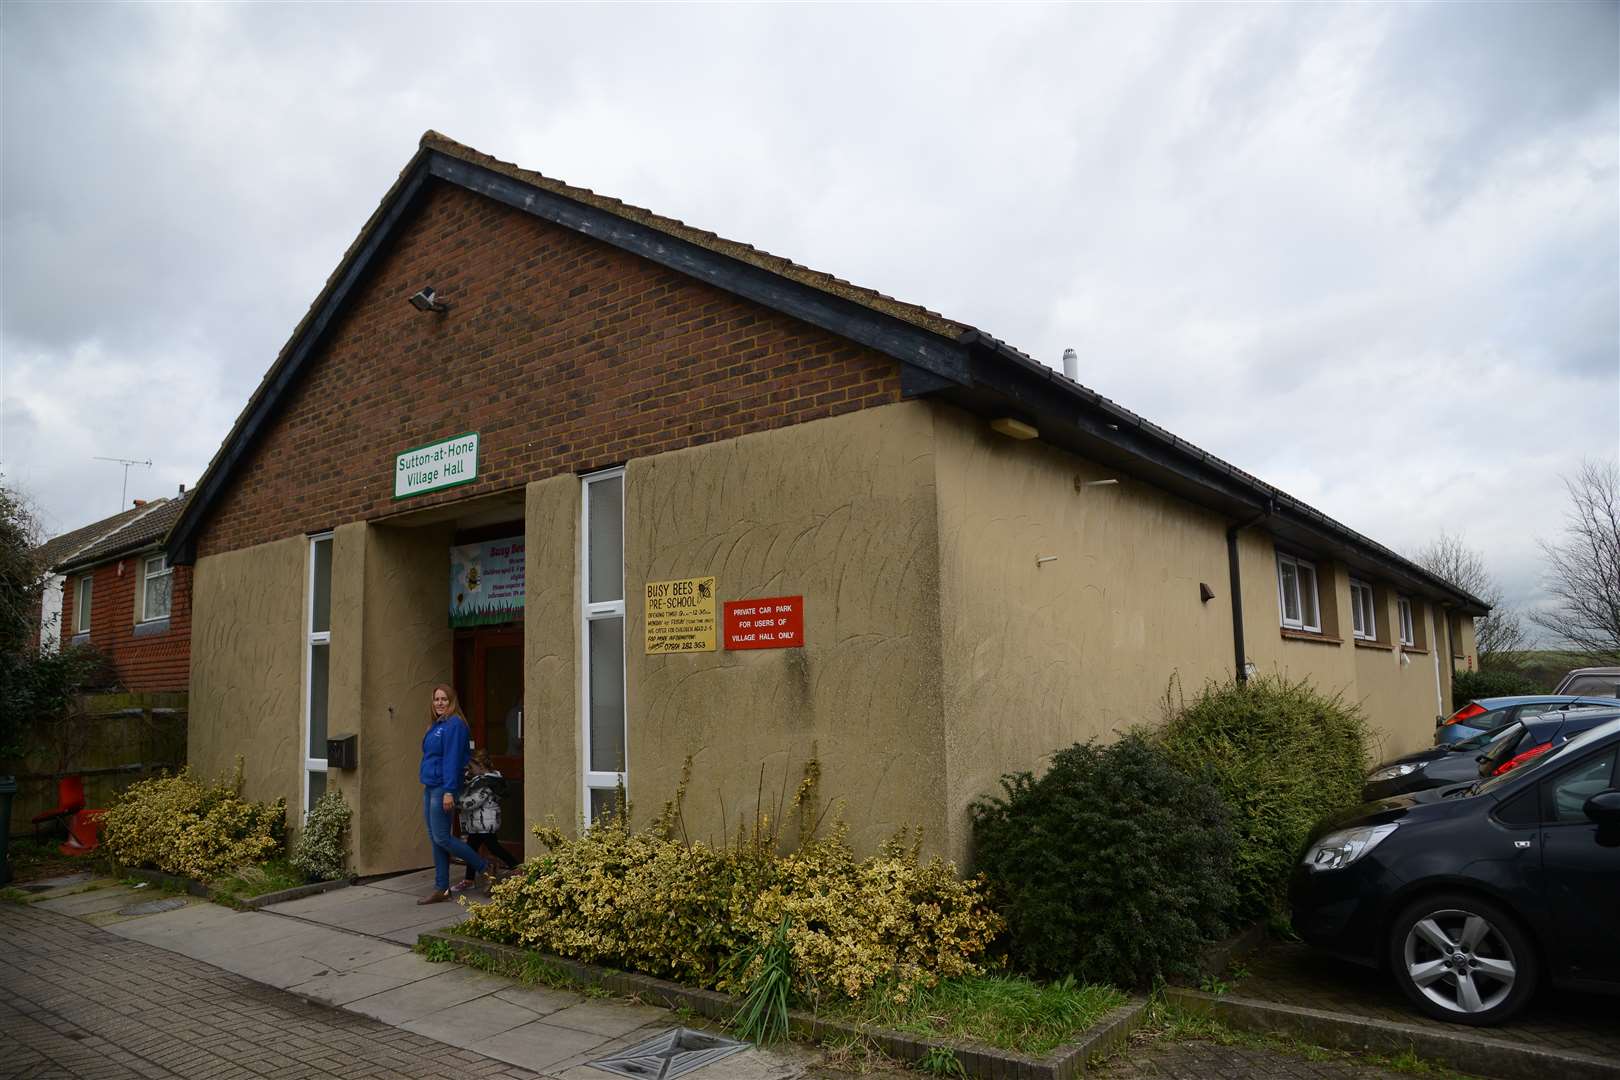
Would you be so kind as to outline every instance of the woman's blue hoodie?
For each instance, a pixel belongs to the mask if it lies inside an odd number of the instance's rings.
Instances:
[[[459,791],[469,753],[470,735],[466,722],[457,714],[449,714],[433,723],[425,734],[422,744],[422,758],[420,770],[420,781],[425,787],[444,790],[454,794]]]

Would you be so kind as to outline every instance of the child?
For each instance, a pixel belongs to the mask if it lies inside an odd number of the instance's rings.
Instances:
[[[501,819],[500,798],[505,794],[506,784],[502,774],[494,769],[488,751],[480,748],[471,754],[466,771],[468,779],[463,787],[460,808],[460,824],[467,843],[475,852],[485,848],[509,868],[517,866],[518,860],[496,839]],[[455,885],[452,891],[461,892],[475,886],[475,878],[469,865],[467,878]]]

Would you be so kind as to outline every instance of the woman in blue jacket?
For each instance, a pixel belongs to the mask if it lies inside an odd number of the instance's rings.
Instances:
[[[420,778],[424,788],[424,816],[434,859],[435,891],[417,902],[427,904],[449,901],[449,867],[452,854],[463,860],[487,886],[487,862],[451,832],[451,818],[469,754],[470,734],[453,689],[441,683],[433,689],[429,727],[423,739]]]

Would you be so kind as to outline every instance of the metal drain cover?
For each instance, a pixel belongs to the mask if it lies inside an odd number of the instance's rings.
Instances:
[[[706,1032],[679,1028],[660,1034],[609,1057],[587,1063],[593,1067],[636,1080],[671,1080],[723,1058],[748,1048],[748,1044]]]
[[[135,916],[153,914],[177,909],[186,906],[186,900],[178,898],[168,898],[146,901],[126,906],[118,909],[117,914]]]

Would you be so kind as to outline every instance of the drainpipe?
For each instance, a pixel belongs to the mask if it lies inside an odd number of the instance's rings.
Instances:
[[[1275,511],[1275,502],[1269,499],[1264,508],[1254,517],[1246,521],[1232,525],[1226,531],[1228,553],[1235,664],[1235,679],[1239,685],[1245,684],[1248,677],[1241,602],[1241,583],[1237,539],[1238,533],[1270,517]]]

